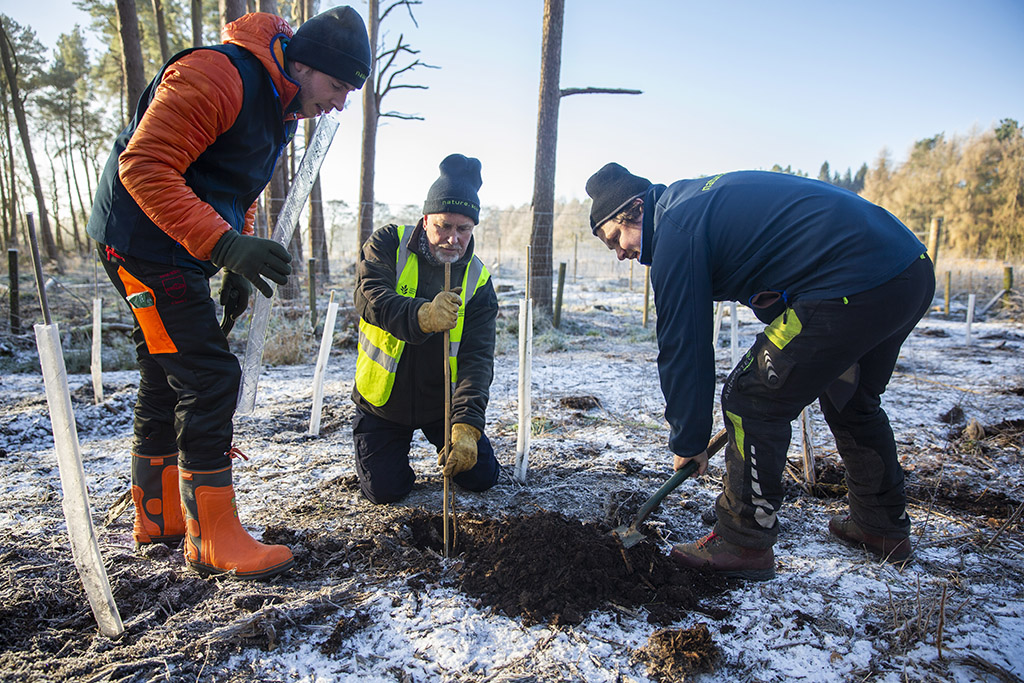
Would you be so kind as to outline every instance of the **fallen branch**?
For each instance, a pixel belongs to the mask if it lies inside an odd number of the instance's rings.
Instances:
[[[959,661],[991,674],[995,676],[1005,683],[1019,683],[1021,678],[1003,667],[984,659],[975,653],[971,653]]]
[[[992,538],[982,548],[986,550],[998,539],[1002,532],[1018,520],[1024,512],[1024,502],[1022,502],[1006,521],[997,531]]]
[[[120,517],[128,508],[132,504],[131,488],[125,490],[121,496],[110,506],[104,518],[104,526],[107,527]]]

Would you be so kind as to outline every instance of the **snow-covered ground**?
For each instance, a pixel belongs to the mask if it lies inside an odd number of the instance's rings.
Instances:
[[[721,653],[712,670],[693,675],[699,681],[1024,681],[1024,527],[1004,523],[1024,497],[1021,430],[990,428],[1024,419],[1024,325],[1008,321],[975,322],[968,346],[962,306],[948,318],[934,313],[922,322],[906,344],[885,401],[908,474],[915,555],[904,565],[882,563],[829,537],[828,517],[845,509],[844,498],[806,496],[796,483],[782,511],[776,579],[762,583],[737,583],[670,627],[684,629],[705,623]],[[317,592],[281,580],[264,584],[195,580],[177,553],[131,553],[131,511],[105,525],[104,517],[128,487],[128,446],[137,373],[125,371],[105,375],[105,403],[93,405],[89,375],[69,376],[97,530],[114,585],[131,581],[137,591],[151,575],[209,592],[209,597],[160,607],[166,615],[112,643],[81,618],[89,609],[66,558],[61,573],[63,596],[81,600],[77,618],[32,622],[40,633],[0,642],[0,677],[7,681],[83,675],[82,680],[477,681],[649,681],[648,669],[635,656],[656,629],[641,611],[609,604],[573,626],[531,625],[482,605],[451,582],[459,562],[439,560],[440,576],[416,584],[384,568],[370,577],[326,565]],[[618,282],[569,285],[562,317],[567,331],[538,333],[532,367],[533,432],[526,485],[510,477],[516,446],[518,360],[513,342],[497,360],[487,427],[505,471],[498,485],[485,494],[456,493],[459,510],[491,518],[550,510],[584,521],[602,521],[614,496],[637,491],[645,499],[671,474],[652,327],[641,327],[642,294]],[[319,437],[307,436],[313,365],[265,368],[254,414],[236,417],[236,444],[252,458],[235,467],[240,517],[258,538],[263,527],[296,525],[353,539],[376,511],[353,487],[350,392],[355,351],[335,350],[326,373],[324,427]],[[32,609],[23,587],[67,553],[58,474],[40,376],[7,375],[0,378],[0,497],[0,596],[15,594],[16,604],[0,605],[0,631],[22,626],[16,610]],[[699,519],[720,490],[720,455],[705,477],[684,482],[651,517],[665,553],[672,543],[695,539],[709,531]],[[430,446],[417,434],[412,455],[420,481],[403,506],[440,511],[441,491]],[[838,463],[834,445],[816,406],[811,408],[813,443],[824,462]],[[273,616],[274,636],[249,647],[237,633]],[[719,381],[730,369],[730,320],[726,316],[717,353]],[[741,306],[737,334],[743,349],[761,327]],[[202,608],[254,596],[260,606],[246,614]],[[587,410],[567,408],[562,398],[596,396],[601,406]],[[515,319],[517,292],[501,294],[503,324]],[[49,629],[70,641],[32,656]],[[971,441],[959,436],[971,419],[990,429]],[[227,656],[206,646],[231,635],[235,645]],[[802,440],[795,424],[791,458],[798,470]],[[142,623],[149,613],[125,614],[126,625]],[[327,611],[288,610],[315,601]],[[333,634],[339,646],[324,647]]]

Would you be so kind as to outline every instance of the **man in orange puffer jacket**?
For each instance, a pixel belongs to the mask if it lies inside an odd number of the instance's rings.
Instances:
[[[235,508],[231,469],[232,421],[241,373],[237,359],[230,351],[211,296],[209,279],[221,268],[226,269],[219,299],[225,307],[225,328],[246,309],[252,284],[270,297],[270,280],[284,285],[291,270],[289,252],[277,242],[252,236],[256,200],[269,181],[282,149],[293,137],[298,120],[342,109],[348,94],[362,87],[373,59],[364,22],[352,8],[343,5],[314,16],[294,32],[280,16],[251,13],[223,27],[223,44],[187,50],[172,57],[143,93],[132,120],[115,141],[97,191],[88,227],[108,276],[132,309],[140,373],[132,452],[132,493],[136,511],[134,537],[137,544],[184,542],[187,564],[204,574],[232,572],[239,578],[266,578],[287,570],[295,560],[287,546],[260,544],[242,528]]]

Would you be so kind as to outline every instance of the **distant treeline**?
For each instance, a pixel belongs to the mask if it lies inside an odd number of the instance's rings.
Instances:
[[[974,258],[1020,259],[1024,250],[1024,132],[1016,120],[1004,118],[998,126],[983,132],[947,138],[943,133],[916,142],[907,161],[901,165],[894,165],[885,150],[868,172],[861,195],[889,210],[920,235],[926,233],[931,220],[934,216],[942,220],[941,249],[952,255]]]
[[[857,193],[889,210],[923,238],[927,235],[932,218],[941,220],[940,252],[961,257],[1016,260],[1024,256],[1024,132],[1016,120],[1007,118],[991,130],[947,138],[943,132],[915,143],[906,162],[898,165],[893,163],[889,150],[884,149],[872,167],[865,164],[854,174],[849,168],[844,175],[831,171],[827,160],[822,166],[817,178]],[[805,176],[803,172],[776,164],[771,170]]]

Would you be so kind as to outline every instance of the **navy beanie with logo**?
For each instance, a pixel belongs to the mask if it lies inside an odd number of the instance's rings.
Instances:
[[[648,179],[633,175],[625,167],[613,162],[607,164],[589,178],[586,184],[586,191],[593,200],[590,215],[591,228],[593,233],[603,224],[625,208],[635,198],[645,193],[652,184]]]
[[[475,225],[479,223],[480,206],[478,196],[478,191],[482,184],[481,173],[481,162],[477,159],[458,154],[451,154],[440,163],[440,177],[431,185],[423,207],[424,215],[440,213],[457,213],[471,218]]]
[[[299,62],[356,87],[361,88],[369,74],[372,57],[366,26],[358,12],[348,6],[339,6],[316,15],[305,22],[297,29],[288,44],[286,56],[291,61]]]

